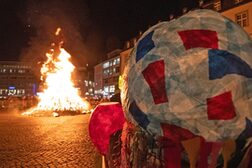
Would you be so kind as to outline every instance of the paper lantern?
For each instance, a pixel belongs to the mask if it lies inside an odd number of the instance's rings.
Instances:
[[[108,151],[110,136],[117,131],[122,129],[123,125],[125,121],[124,115],[123,113],[121,104],[120,104],[116,102],[111,102],[109,103],[102,103],[97,106],[93,112],[90,119],[89,126],[89,134],[92,141],[101,154],[105,155]]]
[[[195,10],[177,19],[167,22],[162,22],[152,27],[143,34],[132,51],[123,75],[124,82],[122,90],[122,103],[126,118],[131,122],[139,126],[155,135],[164,135],[165,130],[160,125],[169,124],[174,125],[187,130],[196,135],[201,136],[208,141],[221,141],[227,139],[237,139],[246,126],[246,117],[249,122],[252,118],[252,42],[248,34],[238,25],[216,12],[209,10]]]

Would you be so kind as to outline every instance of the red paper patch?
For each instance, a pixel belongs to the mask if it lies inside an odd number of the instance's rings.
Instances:
[[[208,119],[211,120],[228,120],[232,119],[236,116],[235,109],[233,104],[231,91],[229,91],[211,98],[208,98],[207,101],[207,109]]]
[[[163,144],[165,145],[164,154],[165,164],[165,168],[181,168],[181,153],[183,149],[183,148],[180,142],[184,140],[190,139],[196,136],[188,130],[177,126],[163,123],[161,123],[161,127],[163,131],[163,136],[168,140],[165,142],[169,144]]]
[[[200,154],[198,162],[198,167],[196,168],[208,168],[209,164],[208,166],[208,158],[210,154],[212,149],[212,144],[214,143],[210,142],[206,142],[202,137],[201,141],[200,152]]]
[[[168,102],[168,98],[166,94],[165,77],[165,69],[164,60],[160,60],[149,64],[146,69],[144,69],[142,73],[151,90],[152,95],[154,100],[154,103],[157,104]]]
[[[199,47],[203,48],[207,48],[218,49],[218,40],[217,33],[216,31],[206,30],[186,30],[184,31],[179,31],[178,33],[183,42],[184,46],[186,49],[187,50],[193,48],[199,48]]]

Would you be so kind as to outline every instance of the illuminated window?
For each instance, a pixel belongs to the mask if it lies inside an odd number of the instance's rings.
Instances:
[[[117,64],[117,60],[115,60],[117,59],[113,60],[113,65],[116,65]]]
[[[112,93],[116,92],[115,91],[115,85],[111,85],[110,88],[109,92]]]
[[[237,4],[243,1],[244,0],[234,0],[235,4]]]
[[[221,0],[216,0],[214,3],[214,8],[216,11],[220,11],[221,9]]]
[[[104,92],[108,93],[109,91],[109,87],[108,86],[104,86]]]
[[[238,13],[235,15],[236,23],[240,25],[241,27],[245,27],[249,26],[248,13],[248,11],[245,11]]]
[[[0,95],[4,95],[5,91],[5,89],[0,89]]]
[[[85,80],[85,85],[87,88],[88,84],[88,81]]]
[[[104,76],[107,76],[109,73],[109,69],[105,69],[103,72]]]
[[[117,64],[120,64],[120,58],[117,58],[116,62],[117,60]]]
[[[25,91],[24,89],[17,89],[17,95],[24,95]]]
[[[16,93],[16,89],[12,89],[14,90],[8,90],[8,95],[15,95]]]
[[[109,62],[107,62],[103,64],[103,68],[108,68],[109,66]]]
[[[185,14],[186,13],[188,9],[185,7],[182,9],[183,14]]]
[[[20,69],[19,68],[18,73],[24,73],[26,71],[22,69]]]

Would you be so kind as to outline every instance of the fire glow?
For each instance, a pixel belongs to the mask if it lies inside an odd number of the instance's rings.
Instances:
[[[38,106],[27,112],[22,114],[30,114],[43,111],[59,112],[70,111],[78,111],[82,112],[83,110],[87,110],[89,107],[89,103],[85,101],[80,97],[78,93],[78,89],[74,87],[74,83],[72,81],[72,73],[75,69],[74,65],[70,61],[71,56],[62,46],[63,42],[59,42],[58,47],[53,43],[53,49],[50,50],[50,53],[46,53],[47,61],[42,65],[41,72],[41,78],[45,83],[44,85],[45,87],[42,93],[39,94],[39,101]],[[60,28],[59,27],[54,35],[58,36],[60,32]]]

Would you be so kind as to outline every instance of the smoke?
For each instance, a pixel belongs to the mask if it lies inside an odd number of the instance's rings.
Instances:
[[[75,66],[85,66],[86,64],[93,65],[97,62],[97,58],[101,53],[102,40],[101,37],[97,31],[93,29],[88,17],[88,9],[86,5],[83,1],[79,0],[74,0],[70,1],[64,0],[53,0],[55,1],[46,0],[42,1],[38,0],[28,0],[26,6],[27,7],[25,15],[21,16],[24,24],[28,29],[30,34],[30,38],[27,47],[23,49],[20,58],[24,62],[31,61],[35,64],[41,65],[44,61],[46,59],[45,54],[50,48],[50,44],[54,41],[54,33],[58,26],[62,28],[64,39],[64,47],[72,56],[72,61]]]

